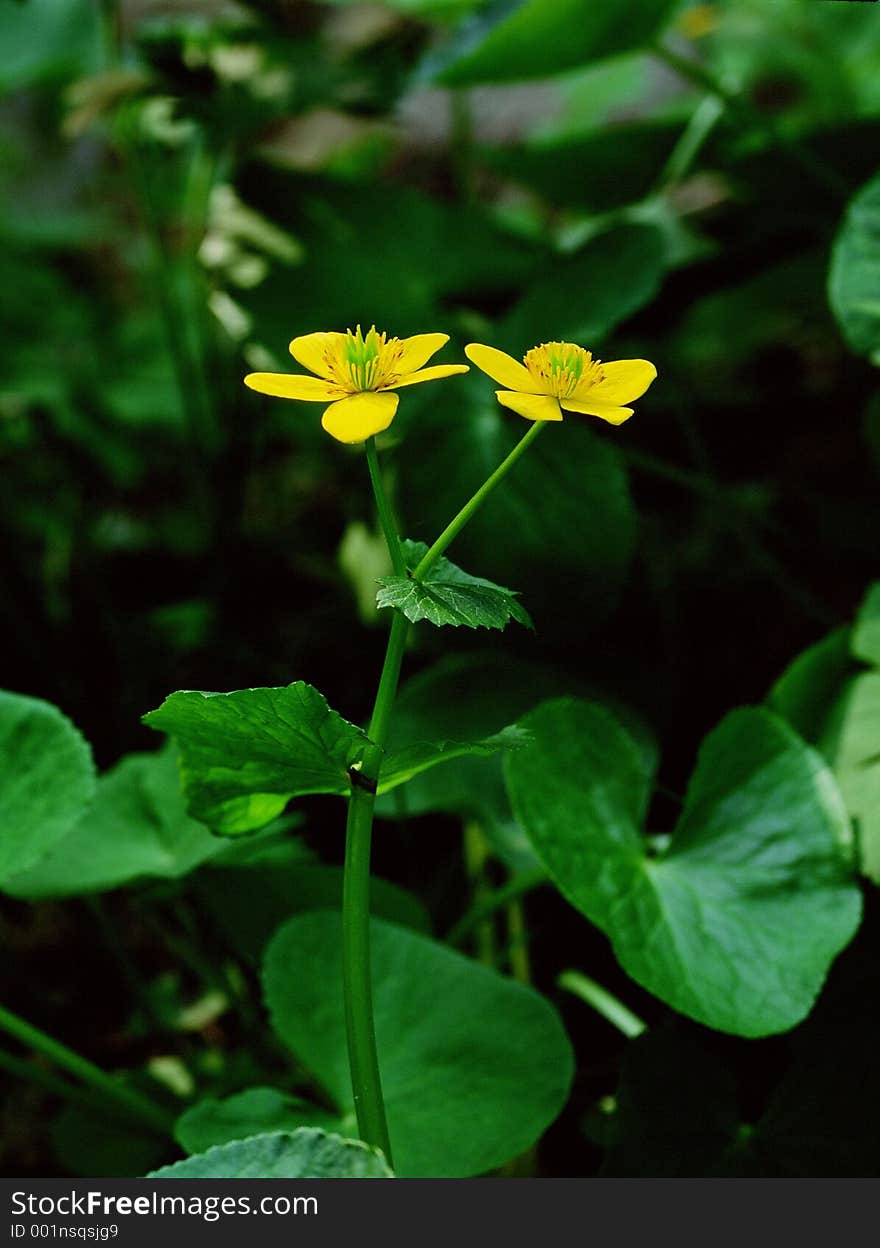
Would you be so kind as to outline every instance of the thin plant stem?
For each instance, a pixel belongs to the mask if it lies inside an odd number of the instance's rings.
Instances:
[[[562,973],[557,980],[557,986],[572,993],[594,1009],[628,1038],[635,1038],[647,1029],[647,1024],[611,993],[586,975],[573,970],[569,970]]]
[[[414,570],[413,575],[416,579],[421,579],[442,555],[454,539],[481,506],[486,499],[544,428],[546,421],[534,421],[531,427],[508,455],[446,527],[430,548]]]
[[[365,444],[367,462],[378,514],[395,575],[402,576],[406,574],[406,568],[396,522],[381,474],[374,437],[369,437]]]
[[[472,931],[486,919],[513,901],[529,892],[548,880],[544,868],[536,868],[515,875],[505,884],[487,895],[473,906],[455,923],[446,936],[446,943],[458,947],[462,945]]]
[[[93,1063],[24,1020],[14,1013],[0,1006],[0,1028],[92,1087],[136,1115],[141,1122],[163,1135],[169,1133],[170,1125],[167,1115],[147,1098],[123,1086]]]

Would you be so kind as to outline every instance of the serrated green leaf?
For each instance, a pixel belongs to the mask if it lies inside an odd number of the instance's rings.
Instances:
[[[732,711],[703,742],[679,823],[666,851],[652,857],[640,826],[649,793],[649,778],[634,740],[601,706],[569,700],[547,703],[522,720],[535,737],[531,745],[507,758],[505,768],[513,806],[536,851],[568,900],[608,934],[621,965],[634,979],[676,1009],[716,1029],[750,1037],[790,1029],[808,1013],[833,958],[849,942],[858,925],[861,909],[846,850],[851,831],[834,778],[818,757],[783,722],[761,708]]]
[[[860,354],[876,357],[880,351],[880,174],[872,179],[850,201],[833,247],[828,288],[831,306],[845,339],[852,350]]]
[[[89,746],[73,724],[54,706],[44,701],[8,692],[0,692],[0,882],[30,868],[59,843],[81,816],[93,797],[95,790],[95,771]]]
[[[382,922],[373,922],[371,936],[374,1006],[379,1059],[396,1172],[403,1177],[462,1177],[486,1172],[528,1148],[555,1117],[567,1097],[572,1071],[571,1049],[556,1012],[541,996],[421,936]],[[341,982],[340,926],[337,914],[314,912],[293,918],[278,931],[266,953],[262,978],[275,1030],[330,1095],[343,1115],[353,1115]]]
[[[142,877],[179,878],[203,862],[222,853],[227,845],[186,814],[180,790],[176,751],[170,747],[158,752],[129,755],[99,779],[95,799],[88,811],[34,867],[9,879],[7,890],[14,896],[32,899],[105,891]]]
[[[437,626],[447,625],[503,629],[511,619],[528,627],[533,627],[530,617],[518,601],[516,593],[482,578],[472,576],[442,556],[423,578],[417,579],[412,575],[383,577],[378,580],[377,604],[379,608],[388,607],[399,609],[412,623],[427,620]],[[402,543],[407,566],[412,572],[429,549],[426,543],[407,540]]]
[[[644,46],[661,30],[676,0],[628,0],[625,10],[614,4],[598,4],[593,0],[521,0],[517,3],[498,3],[466,26],[433,62],[434,76],[447,85],[467,85],[479,82],[509,81],[546,76]]]
[[[349,790],[348,771],[360,758],[368,740],[363,731],[332,710],[317,689],[301,680],[285,687],[247,689],[224,694],[182,691],[170,695],[162,706],[144,716],[145,723],[172,736],[180,752],[182,782],[190,813],[226,836],[254,831],[277,816],[291,798],[306,794],[344,794]]]
[[[326,1178],[384,1178],[393,1177],[381,1153],[356,1140],[346,1139],[318,1129],[304,1127],[292,1132],[276,1132],[257,1135],[218,1146],[184,1160],[151,1172],[147,1178],[257,1178],[261,1179]]]
[[[275,818],[291,798],[308,794],[347,795],[350,791],[349,769],[357,764],[368,740],[365,733],[332,710],[318,691],[302,681],[286,687],[249,689],[223,694],[182,691],[170,695],[161,707],[143,717],[148,725],[171,734],[179,749],[181,779],[189,813],[226,837],[253,832]],[[514,726],[483,741],[449,741],[417,743],[384,759],[378,789],[382,794],[435,765],[466,754],[487,755],[523,744],[524,734]]]
[[[207,1097],[190,1107],[177,1119],[174,1129],[175,1138],[187,1153],[194,1154],[236,1140],[242,1140],[255,1135],[279,1131],[292,1132],[305,1125],[331,1131],[342,1129],[338,1118],[301,1098],[269,1087],[253,1087],[223,1099]]]

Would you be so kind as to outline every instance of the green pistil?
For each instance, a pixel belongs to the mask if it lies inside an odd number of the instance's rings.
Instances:
[[[343,354],[351,380],[359,390],[370,390],[375,383],[380,353],[383,342],[374,325],[364,337],[359,324],[354,333],[348,329],[343,349]]]

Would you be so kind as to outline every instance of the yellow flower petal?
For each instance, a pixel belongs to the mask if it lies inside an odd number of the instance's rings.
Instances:
[[[637,359],[615,361],[601,364],[601,370],[604,375],[604,380],[586,388],[578,387],[575,391],[573,397],[586,401],[588,394],[590,399],[595,398],[601,403],[614,406],[629,403],[643,395],[657,375],[657,371],[654,365],[648,361]]]
[[[407,374],[392,385],[389,389],[396,389],[400,387],[442,378],[457,374],[465,373],[469,370],[467,365],[436,365]]]
[[[502,351],[482,344],[473,343],[465,346],[465,354],[474,364],[494,380],[508,389],[524,393],[540,393],[539,384],[524,365]]]
[[[563,419],[558,400],[551,396],[505,391],[496,391],[496,396],[501,404],[527,419],[534,421],[559,421]]]
[[[402,341],[401,352],[394,365],[394,373],[399,374],[407,374],[421,369],[428,359],[449,341],[449,335],[441,333],[433,333],[412,336]]]
[[[338,441],[345,443],[358,443],[388,428],[394,418],[398,404],[398,395],[388,392],[362,392],[342,399],[328,407],[322,417],[323,428]]]
[[[633,414],[633,409],[594,401],[590,398],[583,400],[578,400],[573,397],[560,399],[562,406],[568,411],[599,417],[612,425],[620,425]]]
[[[247,375],[244,379],[245,386],[260,393],[282,398],[316,402],[325,402],[342,397],[344,393],[338,384],[332,384],[325,380],[315,377],[292,374],[260,372]]]
[[[333,375],[331,366],[326,362],[325,357],[328,348],[336,348],[345,335],[333,332],[324,333],[317,332],[295,338],[289,343],[289,351],[297,362],[320,377],[331,379]]]

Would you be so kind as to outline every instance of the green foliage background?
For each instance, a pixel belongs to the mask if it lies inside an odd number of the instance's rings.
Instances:
[[[0,686],[0,913],[5,949],[0,1001],[159,1103],[175,1126],[165,1139],[46,1086],[41,1061],[3,1038],[0,1167],[5,1174],[138,1174],[177,1162],[186,1172],[386,1173],[382,1159],[321,1133],[354,1134],[336,997],[327,995],[336,955],[345,770],[356,761],[383,651],[389,604],[416,618],[376,831],[377,957],[386,979],[378,1024],[389,1048],[446,984],[447,1031],[417,1030],[389,1060],[389,1097],[405,1174],[877,1174],[879,1151],[877,884],[880,879],[880,621],[876,522],[880,443],[880,14],[875,6],[819,0],[520,0],[391,0],[379,5],[291,0],[0,0]],[[450,362],[474,339],[520,354],[545,339],[575,340],[608,358],[649,357],[660,377],[620,430],[572,416],[546,432],[461,537],[418,595],[385,564],[362,456],[327,439],[311,405],[262,400],[240,384],[249,369],[287,369],[294,334],[372,324],[395,334],[448,331]],[[525,431],[475,369],[466,377],[402,392],[399,416],[380,443],[402,523],[416,558]],[[630,1041],[556,982],[567,968],[592,975],[645,1019],[647,1033]],[[521,899],[462,926],[464,913],[499,887]],[[263,732],[259,768],[229,776]],[[297,730],[266,747],[282,711]],[[482,1000],[492,1027],[475,1027],[468,1001]],[[161,748],[141,718],[176,738]]]

